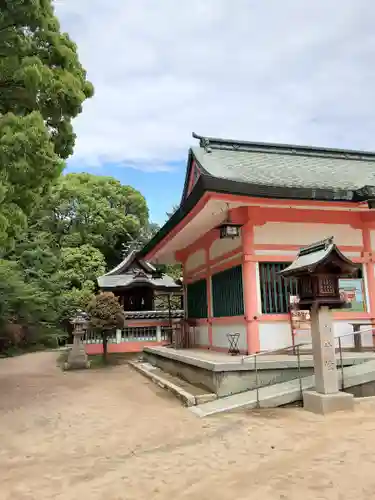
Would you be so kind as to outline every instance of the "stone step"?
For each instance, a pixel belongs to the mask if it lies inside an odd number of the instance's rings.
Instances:
[[[148,378],[158,385],[168,390],[181,400],[185,406],[189,407],[215,400],[218,396],[213,393],[209,393],[206,389],[189,383],[177,377],[165,372],[145,361],[130,361],[129,364],[140,373]]]
[[[233,411],[241,409],[268,408],[282,406],[297,401],[301,399],[301,389],[299,379],[289,381],[260,388],[257,396],[257,391],[253,390],[217,399],[216,401],[202,404],[189,409],[199,417],[205,417],[219,413]],[[302,391],[314,387],[314,377],[311,376],[301,379],[302,385]]]

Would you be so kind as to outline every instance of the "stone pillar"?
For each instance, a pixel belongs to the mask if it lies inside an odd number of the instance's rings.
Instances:
[[[160,343],[162,340],[161,330],[161,326],[159,325],[157,325],[156,328],[156,341]]]
[[[64,366],[64,369],[68,370],[69,369],[78,369],[89,368],[90,366],[87,355],[85,351],[84,345],[82,341],[82,332],[76,330],[73,334],[74,338],[73,342],[73,346],[69,352],[67,361]]]
[[[315,379],[315,391],[305,391],[303,394],[304,408],[309,411],[322,414],[340,410],[352,409],[354,405],[354,400],[352,395],[347,393],[339,392],[338,385],[338,374],[336,365],[335,342],[332,320],[332,314],[329,308],[325,306],[320,308],[314,307],[311,311],[311,326],[312,344]]]
[[[119,344],[122,342],[122,330],[120,329],[116,329],[116,343]]]

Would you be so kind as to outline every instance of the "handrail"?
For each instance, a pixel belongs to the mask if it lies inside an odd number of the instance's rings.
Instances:
[[[272,353],[279,353],[291,349],[296,350],[298,377],[299,383],[300,399],[303,400],[303,388],[301,366],[301,356],[300,347],[312,345],[312,342],[302,342],[300,343],[277,349],[265,351],[248,355],[242,357],[241,363],[244,363],[247,358],[252,358],[254,363],[255,377],[256,407],[260,409],[260,390],[263,385],[259,383],[258,368],[257,360],[259,356],[266,355]],[[375,330],[375,326],[373,327],[356,331],[352,330],[348,332],[333,338],[338,339],[339,358],[339,364],[341,372],[341,390],[345,390],[344,371],[344,364],[343,360],[341,339],[346,337],[360,335],[364,333],[372,332]]]
[[[260,356],[274,353],[278,353],[282,351],[299,348],[299,347],[304,346],[312,345],[312,341],[308,342],[303,342],[296,344],[294,344],[276,349],[263,351],[256,353],[250,354],[243,356],[241,362],[243,363],[247,358],[251,358]],[[336,339],[341,339],[345,337],[353,336],[360,334],[367,333],[375,330],[375,326],[371,327],[372,328],[356,331],[351,330],[350,332],[334,337]]]

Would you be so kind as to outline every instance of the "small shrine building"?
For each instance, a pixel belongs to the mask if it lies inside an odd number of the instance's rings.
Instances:
[[[279,273],[293,261],[299,248],[332,236],[341,253],[360,265],[356,275],[340,279],[340,289],[348,304],[345,309],[334,312],[334,327],[336,336],[351,332],[353,322],[375,321],[375,153],[335,149],[238,141],[192,135],[200,144],[189,149],[185,180],[180,207],[140,253],[141,259],[162,264],[182,263],[186,319],[195,329],[194,344],[203,348],[228,351],[227,333],[240,333],[239,348],[243,353],[252,353],[292,345],[290,313],[291,298],[299,295],[295,280],[282,278]]]
[[[138,256],[136,251],[132,251],[119,265],[104,275],[98,278],[98,285],[101,291],[111,291],[117,297],[125,312],[125,324],[123,329],[117,331],[109,340],[108,348],[109,352],[134,352],[141,351],[145,346],[162,345],[170,342],[171,332],[173,326],[184,318],[182,281],[173,279],[170,275],[161,273],[151,264]],[[101,352],[102,346],[101,338],[97,334],[88,332],[85,339],[87,353],[94,354]]]

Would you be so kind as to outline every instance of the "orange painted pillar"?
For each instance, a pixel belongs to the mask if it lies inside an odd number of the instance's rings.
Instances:
[[[368,295],[369,295],[368,300],[367,308],[370,313],[372,318],[372,323],[375,327],[375,276],[374,261],[372,253],[371,237],[370,228],[365,226],[362,230],[365,263],[364,264],[366,276]],[[373,339],[375,345],[375,331],[373,331]]]
[[[213,344],[212,325],[212,313],[213,315],[212,306],[211,280],[211,273],[209,261],[209,248],[210,244],[209,243],[205,250],[206,275],[207,297],[207,308],[208,334],[209,348],[211,348]]]
[[[247,350],[249,354],[259,352],[260,348],[259,331],[259,327],[257,317],[258,312],[257,287],[257,275],[256,268],[257,264],[254,257],[254,224],[250,221],[243,226],[241,231],[242,235],[243,259],[243,279],[244,307],[246,324],[247,340]]]
[[[182,267],[183,287],[183,297],[184,313],[185,319],[188,319],[187,299],[187,273],[185,268],[186,264],[186,260],[185,260],[181,262]]]

